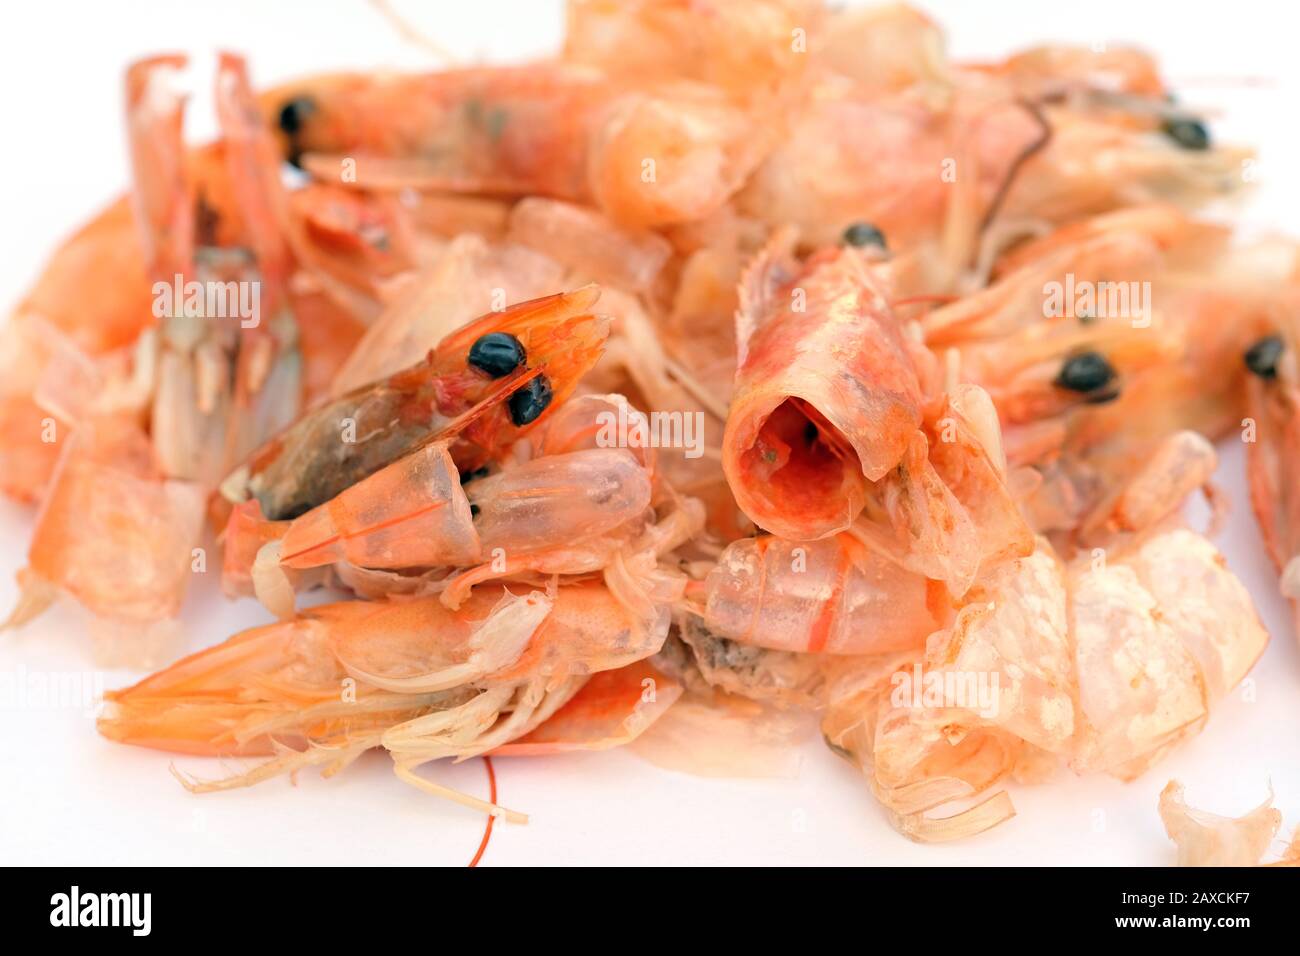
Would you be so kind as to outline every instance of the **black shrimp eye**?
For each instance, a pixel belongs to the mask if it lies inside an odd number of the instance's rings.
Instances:
[[[316,102],[312,98],[303,96],[291,99],[282,106],[278,118],[279,128],[287,135],[291,137],[299,133],[302,129],[307,118],[317,110]]]
[[[1204,123],[1195,119],[1184,117],[1168,117],[1161,123],[1161,131],[1181,147],[1189,150],[1202,151],[1208,149],[1210,145],[1210,135]]]
[[[1057,387],[1081,393],[1091,392],[1104,387],[1114,380],[1116,373],[1105,357],[1096,352],[1085,352],[1071,357],[1063,365],[1054,383]]]
[[[882,232],[873,224],[866,222],[856,222],[847,227],[843,234],[843,240],[847,245],[859,248],[870,246],[875,246],[883,250],[887,249],[886,241]]]
[[[527,425],[536,420],[550,404],[553,396],[551,385],[544,375],[539,375],[511,395],[508,401],[509,410],[512,422],[519,427]]]
[[[1263,379],[1274,379],[1277,375],[1277,364],[1285,348],[1283,341],[1280,336],[1273,335],[1262,338],[1252,345],[1244,354],[1244,361],[1250,372]]]
[[[474,342],[469,352],[468,363],[495,378],[500,378],[512,372],[524,363],[526,356],[525,349],[518,339],[511,334],[500,332],[492,332],[484,335]]]

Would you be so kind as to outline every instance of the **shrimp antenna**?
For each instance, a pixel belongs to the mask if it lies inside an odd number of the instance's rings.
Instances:
[[[1016,102],[1039,124],[1040,132],[1038,137],[1021,151],[1012,162],[992,201],[980,225],[978,235],[982,236],[996,217],[1020,170],[1027,161],[1047,146],[1053,136],[1053,128],[1037,102],[1021,99]]]
[[[389,0],[370,0],[371,3],[390,24],[399,35],[408,42],[431,53],[445,64],[456,65],[462,62],[460,58],[419,29],[395,10]]]

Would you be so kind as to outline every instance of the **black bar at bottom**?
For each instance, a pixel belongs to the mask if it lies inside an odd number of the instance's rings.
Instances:
[[[0,918],[8,931],[78,935],[83,940],[113,936],[128,944],[149,939],[191,942],[209,932],[253,933],[255,938],[338,944],[351,937],[374,944],[388,920],[413,926],[428,921],[425,931],[454,922],[458,934],[471,931],[479,915],[485,932],[566,927],[570,932],[618,921],[635,937],[674,913],[725,916],[731,941],[779,922],[794,928],[807,920],[876,923],[928,933],[996,932],[1027,940],[1044,931],[1054,939],[1199,934],[1224,941],[1257,929],[1276,934],[1293,929],[1300,881],[1289,869],[991,869],[731,870],[724,877],[700,871],[662,870],[639,874],[629,870],[596,878],[579,870],[548,874],[397,869],[381,872],[358,869],[115,869],[48,868],[6,872],[7,889],[0,895]]]

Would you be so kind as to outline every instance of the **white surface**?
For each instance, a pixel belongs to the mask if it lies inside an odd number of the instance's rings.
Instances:
[[[915,846],[892,832],[856,774],[815,739],[807,745],[796,780],[708,780],[662,771],[626,753],[496,760],[501,802],[533,815],[529,826],[498,825],[484,865],[518,863],[1164,864],[1174,857],[1155,813],[1157,793],[1171,776],[1181,778],[1196,806],[1236,815],[1261,802],[1271,781],[1287,828],[1300,823],[1300,660],[1293,628],[1246,503],[1242,449],[1224,446],[1219,479],[1234,503],[1230,522],[1218,542],[1253,594],[1273,640],[1245,687],[1220,706],[1201,735],[1136,783],[1064,775],[1050,785],[1011,788],[1020,816],[986,835],[954,846]],[[421,794],[393,778],[387,755],[373,753],[332,781],[305,772],[295,788],[284,778],[232,793],[190,796],[167,773],[168,755],[103,741],[84,708],[34,709],[0,704],[0,862],[80,864],[233,863],[377,864],[465,863],[478,845],[483,817]],[[14,303],[57,241],[128,182],[119,100],[122,69],[135,56],[173,48],[201,54],[223,47],[247,52],[259,85],[319,68],[428,65],[428,55],[404,43],[366,3],[167,2],[120,4],[45,2],[8,9],[0,81],[6,137],[0,191],[0,308]],[[1300,62],[1294,53],[1295,12],[1267,2],[1149,4],[1095,1],[1079,4],[934,2],[921,4],[945,22],[956,55],[995,56],[1031,42],[1133,40],[1155,50],[1186,102],[1225,110],[1213,132],[1261,147],[1263,188],[1247,215],[1250,222],[1300,230],[1294,162],[1300,151],[1295,118]],[[475,4],[398,5],[448,48],[472,55],[523,57],[554,48],[562,30],[558,3],[484,1]],[[93,666],[77,614],[60,607],[18,635],[0,634],[0,674],[79,674]],[[252,601],[228,604],[217,593],[215,572],[192,591],[185,615],[187,649],[198,649],[268,618]],[[31,522],[28,511],[0,501],[0,610],[11,606]],[[437,768],[441,781],[485,795],[482,764]],[[178,758],[179,766],[209,778],[222,772],[214,761]],[[140,675],[114,670],[99,675],[106,687],[121,686]]]

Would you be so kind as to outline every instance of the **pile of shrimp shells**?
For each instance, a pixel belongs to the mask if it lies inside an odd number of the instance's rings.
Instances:
[[[835,11],[811,0],[572,2],[559,56],[524,66],[320,75],[255,93],[242,57],[222,54],[215,79],[218,140],[187,147],[178,55],[133,63],[124,84],[134,185],[57,249],[0,340],[0,490],[37,510],[14,627],[61,600],[82,605],[102,650],[137,658],[169,648],[199,552],[218,555],[225,594],[259,599],[274,619],[111,693],[98,730],[109,739],[178,753],[265,758],[233,778],[182,781],[196,792],[243,786],[311,765],[333,774],[367,749],[385,747],[404,782],[516,822],[524,815],[441,786],[425,764],[481,754],[531,756],[626,745],[662,765],[709,773],[759,773],[781,762],[817,722],[829,748],[857,767],[896,830],[922,842],[971,837],[1015,814],[1005,786],[1066,771],[1135,778],[1192,737],[1259,658],[1268,638],[1247,592],[1210,540],[1181,517],[1184,500],[1210,489],[1215,440],[1248,423],[1252,501],[1288,597],[1299,596],[1297,496],[1285,473],[1295,427],[1300,257],[1285,240],[1245,243],[1195,211],[1241,191],[1244,148],[1218,143],[1204,121],[1172,98],[1153,59],[1136,48],[1037,47],[979,65],[950,59],[939,25],[905,5]],[[1213,823],[1167,791],[1160,809],[1189,862],[1222,861]],[[1278,824],[1265,806],[1234,830],[1232,861],[1256,862]]]

